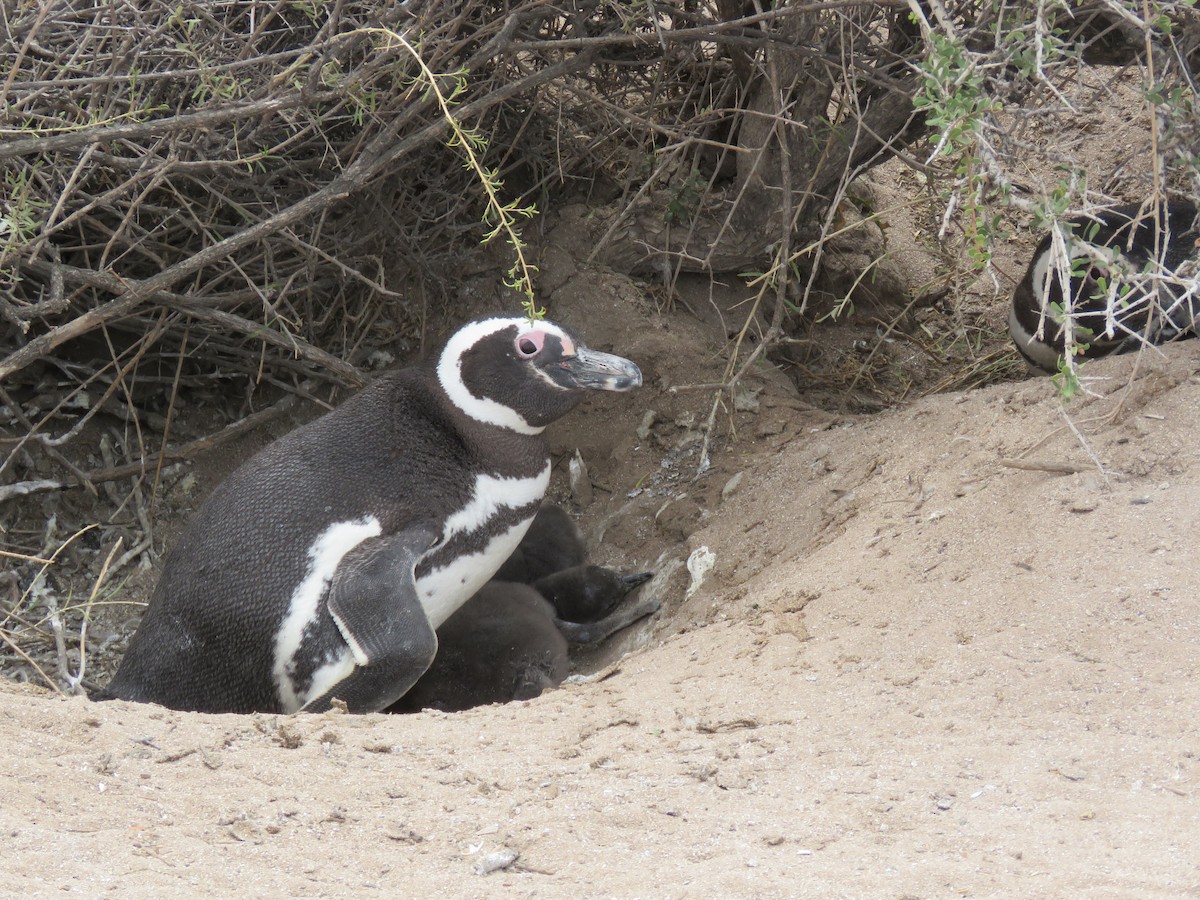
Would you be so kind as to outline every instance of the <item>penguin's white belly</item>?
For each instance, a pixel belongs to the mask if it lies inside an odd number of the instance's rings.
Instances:
[[[532,521],[531,517],[490,540],[481,552],[458,557],[445,567],[434,570],[417,582],[418,594],[423,608],[432,626],[436,629],[491,578],[494,573],[515,550]]]
[[[517,547],[533,519],[533,513],[526,519],[490,536],[479,550],[454,557],[443,566],[431,570],[417,580],[418,597],[432,626],[436,629],[468,599],[486,583]],[[466,504],[447,519],[439,547],[443,546],[457,535],[486,530],[489,522],[504,509],[514,509],[541,502],[549,482],[551,467],[549,461],[542,472],[530,478],[506,478],[477,474],[472,496]]]

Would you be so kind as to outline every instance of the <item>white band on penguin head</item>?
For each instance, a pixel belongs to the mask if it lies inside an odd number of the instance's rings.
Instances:
[[[477,396],[471,392],[463,381],[461,371],[463,354],[482,339],[515,325],[518,329],[531,327],[527,318],[493,318],[470,323],[454,334],[447,343],[437,364],[437,377],[442,387],[453,403],[467,415],[477,421],[529,435],[541,434],[545,428],[532,425],[514,409],[489,398]],[[537,323],[536,329],[558,336],[566,345],[571,339],[557,326],[545,321]]]

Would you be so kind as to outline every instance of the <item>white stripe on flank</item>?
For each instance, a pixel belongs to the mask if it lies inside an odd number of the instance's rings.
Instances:
[[[551,470],[551,464],[548,460],[543,470],[537,475],[526,478],[511,478],[477,474],[471,497],[465,506],[448,517],[443,528],[443,544],[456,534],[474,531],[486,523],[502,508],[516,508],[541,501],[548,486]]]
[[[313,673],[310,686],[302,700],[302,705],[320,697],[351,674],[356,667],[355,658],[351,651],[345,649],[338,657],[325,663]]]
[[[275,641],[273,673],[281,705],[285,712],[296,712],[311,695],[310,689],[303,701],[297,694],[292,674],[295,657],[301,646],[306,627],[317,620],[321,601],[340,562],[348,552],[369,538],[380,535],[382,530],[379,520],[369,515],[357,520],[333,523],[320,534],[307,551],[310,562],[307,574],[293,592],[287,612],[277,632]],[[348,669],[324,689],[349,674]],[[318,671],[329,678],[328,665]]]
[[[489,398],[475,396],[461,379],[462,354],[483,338],[514,325],[527,331],[530,327],[529,319],[517,317],[488,319],[472,323],[462,328],[450,338],[438,362],[437,374],[440,384],[455,405],[467,415],[478,421],[530,435],[541,433],[545,428],[531,425],[515,410]],[[542,321],[535,326],[539,330],[558,336],[565,346],[573,346],[568,336],[557,325]]]
[[[1047,340],[1038,340],[1033,333],[1027,332],[1019,319],[1015,305],[1010,304],[1009,319],[1009,332],[1012,339],[1023,351],[1025,356],[1041,369],[1052,373],[1057,370],[1059,355]],[[1047,320],[1051,329],[1057,327],[1052,320]]]

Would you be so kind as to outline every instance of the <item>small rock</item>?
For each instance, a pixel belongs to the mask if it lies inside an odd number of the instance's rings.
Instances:
[[[298,729],[285,722],[283,722],[278,725],[274,738],[279,745],[287,749],[296,749],[304,745],[304,738]]]
[[[745,412],[757,412],[759,408],[758,396],[762,388],[749,389],[745,388],[739,388],[734,395],[733,402],[735,410]]]
[[[395,356],[389,352],[381,349],[376,349],[369,354],[366,360],[366,366],[370,369],[375,371],[384,369],[392,365],[395,361]]]
[[[657,412],[649,408],[643,415],[641,422],[636,431],[637,437],[641,440],[646,440],[650,434],[657,417]]]
[[[385,836],[389,839],[398,843],[412,845],[422,843],[425,839],[424,837],[411,828],[403,825],[395,825],[385,831]]]
[[[568,466],[570,488],[573,500],[581,507],[588,507],[594,499],[594,493],[587,467],[580,453],[577,449]]]
[[[685,599],[689,598],[699,589],[708,573],[714,567],[716,560],[716,555],[705,546],[700,546],[689,555],[686,566],[691,577],[691,581],[685,595]]]
[[[197,480],[194,474],[189,472],[180,479],[175,485],[173,490],[181,497],[189,497],[197,485]]]
[[[721,498],[724,502],[737,491],[744,477],[744,471],[740,471],[731,477],[722,488],[721,493]]]
[[[482,858],[475,864],[475,871],[477,875],[485,876],[497,871],[508,869],[519,857],[519,852],[508,848],[503,849],[493,852]]]
[[[255,844],[259,844],[263,842],[262,830],[255,824],[244,819],[236,821],[230,825],[227,832],[231,837],[240,842]]]

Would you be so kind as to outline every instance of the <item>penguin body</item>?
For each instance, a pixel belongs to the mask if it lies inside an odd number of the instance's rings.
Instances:
[[[286,712],[327,709],[336,697],[352,711],[377,711],[390,705],[422,675],[437,651],[435,630],[484,584],[517,546],[539,507],[551,470],[541,430],[570,410],[589,389],[628,391],[642,381],[635,365],[615,356],[588,350],[561,326],[518,318],[488,318],[470,323],[454,334],[434,360],[384,376],[331,412],[275,441],[239,468],[205,502],[172,552],[119,671],[101,697],[159,703],[173,708],[214,712]]]
[[[1014,292],[1009,319],[1009,333],[1018,351],[1033,366],[1049,373],[1056,372],[1066,345],[1063,309],[1070,309],[1074,346],[1088,345],[1079,356],[1093,358],[1137,348],[1142,342],[1161,343],[1194,333],[1200,310],[1195,284],[1186,285],[1196,274],[1187,270],[1197,258],[1196,206],[1188,201],[1173,200],[1164,204],[1157,218],[1149,204],[1128,204],[1071,220],[1066,242],[1056,250],[1053,234],[1043,237],[1027,271]],[[1159,281],[1157,299],[1145,285],[1129,284],[1124,272],[1160,272],[1169,277]],[[1054,259],[1065,258],[1072,270],[1066,299]],[[1108,292],[1115,287],[1114,314],[1110,322]]]

